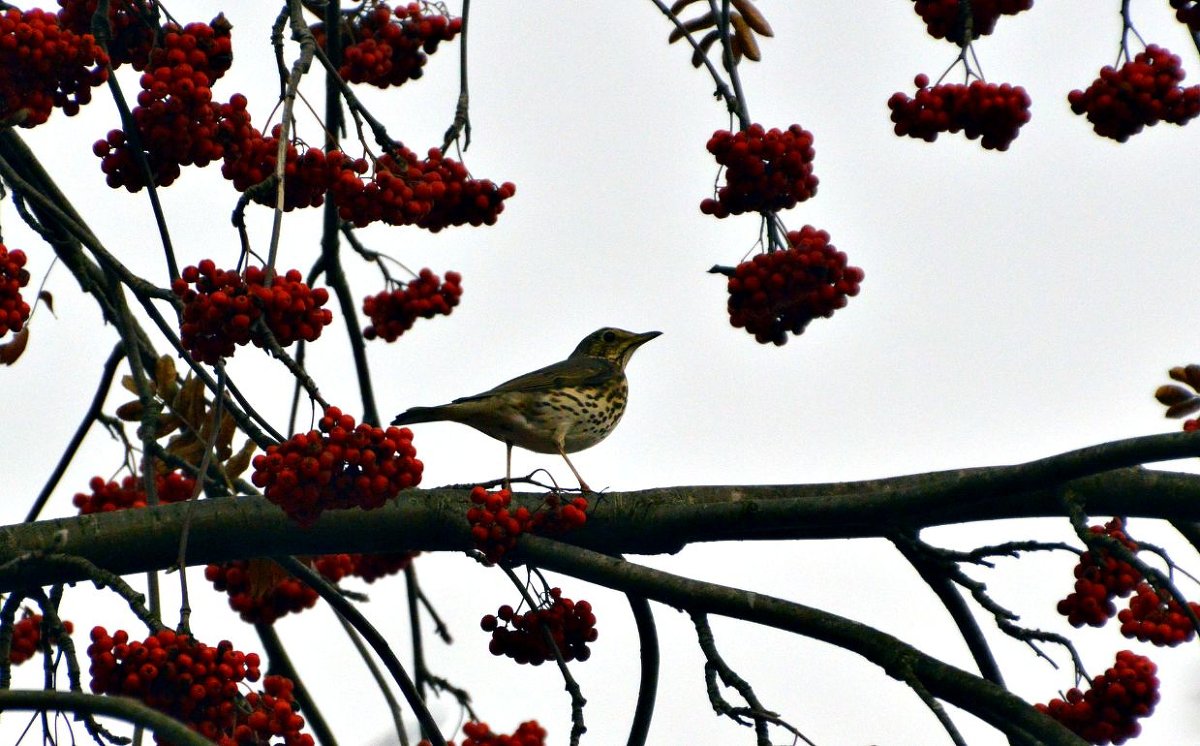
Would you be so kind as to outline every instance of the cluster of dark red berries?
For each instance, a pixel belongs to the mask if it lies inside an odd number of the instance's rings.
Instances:
[[[439,14],[425,14],[420,4],[412,3],[394,12],[387,4],[381,2],[367,7],[352,19],[348,28],[349,42],[343,48],[343,63],[339,70],[341,77],[350,83],[365,83],[382,88],[401,85],[411,79],[421,78],[428,55],[435,53],[441,41],[452,41],[462,29],[462,20]],[[325,31],[322,24],[312,28],[318,44],[325,45]]]
[[[222,15],[208,23],[192,23],[183,28],[169,23],[161,29],[159,44],[151,52],[140,80],[138,104],[131,112],[137,131],[137,142],[155,185],[168,186],[180,175],[180,166],[193,165],[202,167],[233,153],[251,130],[246,98],[236,93],[227,104],[214,103],[211,87],[229,68],[232,62],[231,25]],[[135,152],[133,140],[123,130],[114,130],[93,145],[93,151],[99,158],[109,186],[135,192],[147,186],[146,176]]]
[[[1138,720],[1151,714],[1159,698],[1155,664],[1148,658],[1126,651],[1117,652],[1115,665],[1093,679],[1090,687],[1086,692],[1074,687],[1067,692],[1065,699],[1054,698],[1049,704],[1036,704],[1038,710],[1054,718],[1085,740],[1092,744],[1121,744],[1139,734],[1141,729]]]
[[[725,130],[716,131],[705,146],[725,170],[725,185],[718,189],[716,198],[706,198],[700,204],[701,212],[720,218],[748,212],[764,212],[788,209],[816,194],[818,179],[812,172],[815,153],[812,134],[796,123],[783,130],[775,128],[768,131],[757,123],[744,130],[735,133]]]
[[[56,15],[39,9],[23,11],[11,7],[0,13],[0,121],[29,128],[45,122],[55,107],[60,108],[69,116],[76,114],[80,108],[91,100],[92,88],[106,82],[108,58],[90,34],[78,34],[61,25]]]
[[[1069,623],[1075,627],[1088,626],[1101,627],[1117,613],[1113,598],[1128,596],[1143,579],[1141,573],[1126,561],[1116,558],[1103,549],[1095,550],[1090,549],[1082,553],[1074,569],[1076,579],[1073,592],[1057,603],[1057,612],[1067,617]],[[1106,535],[1119,542],[1131,552],[1138,551],[1138,545],[1126,535],[1124,523],[1120,518],[1114,518],[1103,526],[1090,526],[1089,531],[1096,535]]]
[[[492,564],[497,563],[514,548],[522,533],[560,534],[580,527],[585,524],[588,501],[581,496],[565,502],[555,493],[549,493],[539,509],[532,511],[523,506],[510,511],[512,492],[504,489],[490,492],[481,486],[475,486],[470,494],[470,501],[474,504],[467,510],[467,520],[471,527],[471,534],[477,549],[484,553],[486,561]]]
[[[312,737],[299,733],[305,721],[295,712],[291,681],[269,675],[264,682],[265,692],[241,696],[239,686],[260,678],[260,660],[256,654],[237,652],[227,640],[213,647],[169,630],[159,631],[142,642],[130,641],[127,631],[119,630],[110,636],[102,626],[92,630],[88,655],[91,660],[91,688],[94,693],[131,697],[184,723],[193,730],[222,746],[236,746],[252,743],[268,743],[272,737],[282,737],[285,746],[312,746]]]
[[[428,268],[423,268],[416,278],[398,288],[384,291],[364,299],[363,312],[372,322],[363,330],[363,336],[369,340],[380,338],[387,342],[393,342],[405,332],[410,329],[418,318],[430,319],[437,315],[449,315],[459,303],[462,294],[461,275],[453,271],[446,272],[444,282]]]
[[[917,90],[913,98],[902,92],[896,92],[888,99],[895,134],[934,142],[940,132],[963,132],[968,139],[980,139],[983,148],[1004,151],[1018,135],[1020,127],[1030,120],[1030,98],[1023,87],[1006,84],[994,84],[976,80],[968,84],[940,84],[931,86],[927,75],[919,74],[913,79]]]
[[[137,71],[145,69],[158,32],[158,5],[152,0],[108,0],[109,27],[112,35],[107,44],[107,50],[113,69],[130,62]],[[58,17],[61,25],[77,34],[91,34],[93,18],[98,8],[99,0],[57,0],[60,7]]]
[[[309,289],[298,270],[290,270],[284,275],[274,275],[267,285],[268,274],[261,268],[249,267],[243,272],[217,269],[211,260],[203,260],[196,266],[186,267],[171,289],[183,302],[182,322],[180,331],[181,343],[197,361],[213,364],[233,354],[236,346],[254,342],[257,346],[266,347],[267,341],[252,330],[255,323],[261,317],[279,345],[285,347],[300,339],[311,342],[320,336],[323,327],[332,322],[332,312],[322,307],[329,300],[328,291],[323,288]]]
[[[1176,17],[1178,21],[1186,25],[1194,33],[1200,30],[1200,4],[1194,0],[1169,0],[1171,7],[1176,9]]]
[[[338,207],[340,218],[362,227],[378,221],[391,225],[414,225],[435,233],[449,226],[494,224],[504,208],[504,201],[515,194],[515,186],[508,182],[498,185],[489,180],[472,179],[463,164],[443,156],[438,148],[431,148],[423,160],[407,148],[399,147],[392,153],[376,160],[375,171],[369,181],[343,175],[330,186],[332,198]]]
[[[82,515],[146,507],[147,497],[142,476],[127,475],[119,482],[107,481],[97,475],[89,481],[90,493],[75,493],[73,503]],[[177,471],[156,475],[155,484],[157,499],[162,505],[190,500],[195,488],[195,478]]]
[[[417,458],[409,428],[382,428],[359,423],[336,407],[328,407],[318,423],[319,430],[296,434],[283,443],[268,446],[267,451],[253,458],[253,483],[262,489],[266,498],[283,509],[292,519],[303,525],[312,524],[323,510],[355,508],[370,509],[381,507],[401,490],[416,486],[420,480],[424,465]]]
[[[30,274],[24,267],[27,260],[25,253],[18,249],[10,250],[0,242],[0,338],[12,331],[19,332],[29,317],[31,310],[29,304],[23,300],[20,290],[30,281]]]
[[[1162,646],[1172,647],[1191,640],[1195,635],[1195,627],[1178,600],[1166,594],[1157,592],[1146,581],[1137,585],[1130,599],[1128,608],[1120,611],[1117,616],[1121,626],[1121,632],[1125,637]],[[1193,614],[1200,614],[1200,604],[1190,601],[1189,606]]]
[[[290,141],[285,147],[283,211],[323,205],[326,193],[336,181],[344,179],[358,182],[371,166],[364,158],[353,159],[338,150],[326,151],[319,148],[298,147]],[[272,176],[276,172],[280,127],[276,124],[268,138],[251,127],[245,139],[239,141],[236,157],[227,158],[222,167],[222,174],[232,182],[237,191],[244,192]],[[253,194],[257,203],[273,207],[277,202],[274,188]]]
[[[21,619],[14,624],[12,630],[12,637],[9,658],[11,664],[18,665],[28,660],[37,653],[42,642],[43,634],[48,633],[51,644],[57,644],[59,637],[64,630],[67,635],[73,633],[73,624],[69,621],[63,621],[61,630],[46,630],[43,615],[33,613],[26,610]]]
[[[965,38],[965,4],[958,0],[913,0],[915,10],[925,23],[928,34],[937,39],[946,39],[962,46],[968,40],[991,34],[1000,15],[1014,15],[1031,8],[1034,0],[972,0],[969,4],[971,22],[970,39]]]
[[[299,612],[314,606],[319,597],[316,591],[301,581],[289,575],[273,562],[262,558],[207,565],[204,575],[217,591],[225,592],[229,597],[229,605],[245,622],[270,624],[289,613]],[[335,584],[350,576],[360,577],[369,583],[405,569],[411,562],[414,553],[401,552],[376,554],[338,554],[318,556],[309,560],[310,565],[328,581]]]
[[[1181,67],[1179,57],[1156,45],[1151,45],[1117,70],[1108,65],[1101,69],[1100,74],[1086,90],[1074,90],[1067,94],[1073,113],[1087,116],[1097,134],[1121,142],[1160,121],[1183,125],[1200,114],[1200,85],[1184,88],[1178,84],[1187,76]]]
[[[464,739],[461,746],[545,746],[546,732],[535,719],[521,723],[515,732],[510,735],[493,733],[487,723],[479,721],[471,721],[464,724],[463,729]],[[417,746],[431,746],[431,742],[427,740],[421,740]],[[450,741],[448,746],[454,746],[455,741]]]
[[[857,295],[864,273],[860,268],[847,265],[847,256],[830,244],[828,232],[806,225],[802,229],[787,233],[789,248],[758,255],[730,270],[721,270],[729,276],[727,286],[729,297],[727,305],[731,325],[753,334],[760,344],[785,345],[789,333],[799,335],[814,318],[831,316],[835,310],[845,306],[849,297]]]
[[[555,657],[555,648],[565,661],[577,660],[584,661],[590,657],[591,651],[587,644],[597,640],[596,619],[589,602],[582,600],[576,602],[562,597],[560,588],[552,588],[549,593],[549,603],[544,607],[518,615],[511,606],[505,605],[499,608],[496,615],[485,615],[480,622],[481,628],[492,635],[488,650],[494,655],[510,657],[520,664],[538,665]]]

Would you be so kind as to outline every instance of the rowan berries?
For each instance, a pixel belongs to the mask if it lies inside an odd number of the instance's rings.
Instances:
[[[1105,549],[1089,550],[1082,553],[1074,569],[1076,580],[1073,592],[1057,603],[1057,611],[1066,617],[1072,626],[1079,627],[1086,625],[1097,627],[1103,626],[1116,612],[1114,597],[1129,595],[1142,579],[1142,574],[1126,561],[1115,558]],[[1139,546],[1126,535],[1123,521],[1119,518],[1114,518],[1103,526],[1090,526],[1088,532],[1098,535],[1106,535],[1118,541],[1132,552],[1136,552]]]
[[[1023,87],[1006,84],[993,84],[975,80],[968,84],[941,84],[930,86],[928,76],[919,73],[913,80],[917,90],[912,99],[902,92],[895,92],[888,101],[895,133],[899,136],[906,136],[933,142],[941,132],[963,132],[968,139],[979,139],[984,149],[1005,151],[1019,134],[1019,128],[1030,120],[1030,98]]]
[[[725,170],[725,184],[717,190],[716,198],[703,199],[700,206],[702,212],[720,218],[748,212],[776,211],[792,207],[816,194],[818,179],[812,174],[812,163],[815,156],[812,134],[796,123],[784,130],[774,128],[768,131],[756,123],[744,130],[735,133],[725,130],[717,130],[707,143],[707,148]]]
[[[90,493],[76,493],[72,501],[82,515],[136,508],[146,507],[147,499],[142,476],[126,475],[119,484],[114,481],[107,481],[98,476],[92,478],[89,482]],[[168,473],[155,475],[156,493],[159,503],[166,504],[180,502],[190,499],[195,490],[195,478],[178,471],[173,471]]]
[[[481,618],[481,629],[492,634],[489,650],[493,655],[510,657],[520,664],[538,665],[555,657],[555,648],[566,661],[576,660],[585,661],[592,655],[588,644],[597,640],[596,619],[589,602],[582,600],[576,602],[563,597],[559,588],[552,588],[542,607],[518,614],[508,605],[500,607],[496,615],[486,615]],[[547,639],[547,631],[553,646]]]
[[[1056,698],[1047,703],[1034,705],[1039,711],[1049,715],[1092,744],[1120,744],[1140,733],[1139,719],[1150,715],[1159,699],[1156,666],[1150,659],[1127,650],[1117,653],[1115,665],[1093,679],[1087,692],[1074,687],[1068,691],[1064,699]]]
[[[728,309],[731,325],[753,334],[759,343],[785,344],[789,333],[799,336],[814,318],[831,316],[835,310],[845,306],[849,297],[857,295],[864,274],[861,269],[848,265],[846,255],[829,243],[829,234],[807,225],[800,230],[787,233],[789,248],[759,255],[728,272]]]
[[[32,309],[22,297],[20,290],[27,285],[30,279],[30,274],[24,267],[27,260],[25,253],[18,249],[9,250],[0,242],[0,338],[11,332],[20,332],[29,317]]]
[[[1138,133],[1146,126],[1152,126],[1162,121],[1182,126],[1200,114],[1200,84],[1185,88],[1179,85],[1186,75],[1181,66],[1179,57],[1156,45],[1151,45],[1117,70],[1108,65],[1101,69],[1100,74],[1086,90],[1072,90],[1067,98],[1074,113],[1087,116],[1096,134],[1121,142]]]
[[[446,273],[444,282],[428,268],[423,268],[416,278],[396,289],[383,291],[373,296],[368,296],[363,303],[363,312],[372,322],[363,330],[363,336],[369,340],[380,338],[387,342],[392,342],[412,327],[417,318],[432,318],[436,315],[449,315],[458,304],[462,293],[460,273],[452,271]]]
[[[960,0],[914,0],[914,9],[924,22],[929,35],[937,39],[945,39],[960,45],[972,39],[991,34],[1000,15],[1014,15],[1032,7],[1034,0],[972,0],[969,5],[971,22],[970,39],[966,38],[964,23],[966,18],[963,13],[964,7]]]
[[[283,509],[292,519],[303,525],[312,524],[323,510],[353,508],[372,509],[381,507],[401,490],[415,486],[419,483],[423,467],[412,444],[412,432],[407,428],[381,428],[359,423],[336,407],[328,407],[318,423],[318,430],[298,434],[283,443],[268,446],[266,453],[253,458],[253,483],[263,489],[266,498]]]
[[[68,635],[73,632],[73,624],[69,621],[62,621],[62,630],[46,630],[43,616],[26,610],[21,619],[14,623],[12,630],[12,637],[9,658],[11,664],[18,665],[28,660],[38,651],[42,641],[43,633],[50,631],[50,644],[58,644],[60,635],[64,632]]]
[[[0,12],[0,121],[29,128],[45,122],[54,108],[59,108],[69,116],[77,114],[81,106],[90,102],[93,88],[107,81],[107,57],[90,33],[78,34],[61,25],[56,15],[39,9],[24,11],[9,7]]]
[[[341,77],[350,83],[365,83],[382,88],[401,85],[409,80],[422,77],[428,54],[435,53],[441,41],[452,41],[462,29],[462,19],[435,13],[426,13],[420,4],[411,3],[394,11],[387,3],[379,2],[352,17],[347,30],[350,41],[343,47],[343,63],[338,71]],[[312,29],[318,44],[324,44],[325,32],[323,24],[317,24]]]

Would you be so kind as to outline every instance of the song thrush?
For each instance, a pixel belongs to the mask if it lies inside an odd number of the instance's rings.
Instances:
[[[440,406],[411,408],[396,417],[391,424],[404,425],[434,421],[451,421],[468,425],[507,445],[506,487],[511,470],[511,450],[514,445],[539,453],[557,453],[563,457],[583,491],[591,491],[566,454],[593,447],[608,436],[620,420],[626,408],[628,389],[625,367],[638,347],[661,334],[658,330],[639,334],[615,328],[601,328],[584,338],[567,359],[512,379],[480,394],[464,397]]]

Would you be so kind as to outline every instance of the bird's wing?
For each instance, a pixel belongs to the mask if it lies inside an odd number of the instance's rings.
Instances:
[[[508,392],[537,392],[559,387],[597,385],[613,374],[614,365],[610,362],[597,358],[564,360],[514,378],[499,385],[488,391],[454,400],[453,404],[477,400],[499,393]]]

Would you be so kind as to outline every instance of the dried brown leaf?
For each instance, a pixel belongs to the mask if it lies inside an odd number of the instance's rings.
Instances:
[[[1185,382],[1192,386],[1191,387],[1200,391],[1200,365],[1194,364],[1186,365],[1183,370]]]
[[[738,14],[731,14],[731,21],[734,33],[732,46],[737,60],[739,48],[742,54],[747,58],[756,62],[761,60],[761,53],[753,32],[742,16]]]
[[[139,392],[132,376],[127,374],[121,377],[121,386],[131,393],[137,395]]]
[[[28,342],[29,334],[29,326],[24,326],[21,330],[15,333],[11,341],[7,343],[0,345],[0,365],[12,365],[19,359],[25,350]]]
[[[720,36],[718,30],[712,30],[699,41],[697,47],[693,52],[691,63],[693,67],[699,68],[703,63],[704,58],[708,51]]]
[[[200,378],[189,375],[185,380],[174,400],[172,407],[191,428],[203,427],[206,411],[206,405],[203,382]]]
[[[53,296],[48,290],[43,290],[38,293],[38,297],[41,302],[45,304],[50,313],[56,317],[53,306]]]
[[[770,25],[756,6],[749,0],[732,0],[732,4],[740,13],[749,27],[756,33],[765,37],[773,37],[773,31]]]
[[[119,419],[130,422],[139,422],[143,416],[144,410],[140,400],[131,400],[117,407],[115,414]]]
[[[215,444],[215,452],[217,459],[223,461],[229,458],[232,454],[232,443],[233,437],[237,430],[237,424],[235,419],[227,412],[223,412],[220,426]]]
[[[225,462],[224,467],[226,475],[231,481],[238,478],[248,467],[255,449],[255,445],[252,440],[247,439],[242,448]]]
[[[686,34],[707,28],[717,26],[716,16],[710,11],[702,16],[682,23],[682,28],[677,27],[672,30],[669,36],[669,43],[673,43],[683,38]]]
[[[199,440],[190,432],[185,431],[171,439],[165,449],[168,454],[175,456],[186,463],[194,466],[201,460],[204,450],[204,443]]]
[[[1154,396],[1159,403],[1169,406],[1181,403],[1196,397],[1193,393],[1179,386],[1171,385],[1162,385],[1155,391]]]
[[[173,432],[179,428],[181,424],[180,418],[173,413],[168,412],[159,416],[156,423],[155,435],[155,439],[160,439]]]
[[[1168,407],[1165,413],[1165,417],[1174,419],[1185,417],[1200,411],[1200,397],[1196,397],[1191,399]]]
[[[164,354],[156,361],[155,374],[155,385],[159,396],[165,401],[171,401],[176,393],[178,388],[176,379],[177,375],[174,359]]]
[[[678,0],[671,6],[670,10],[672,14],[677,15],[687,6],[696,2],[701,2],[704,0]]]

